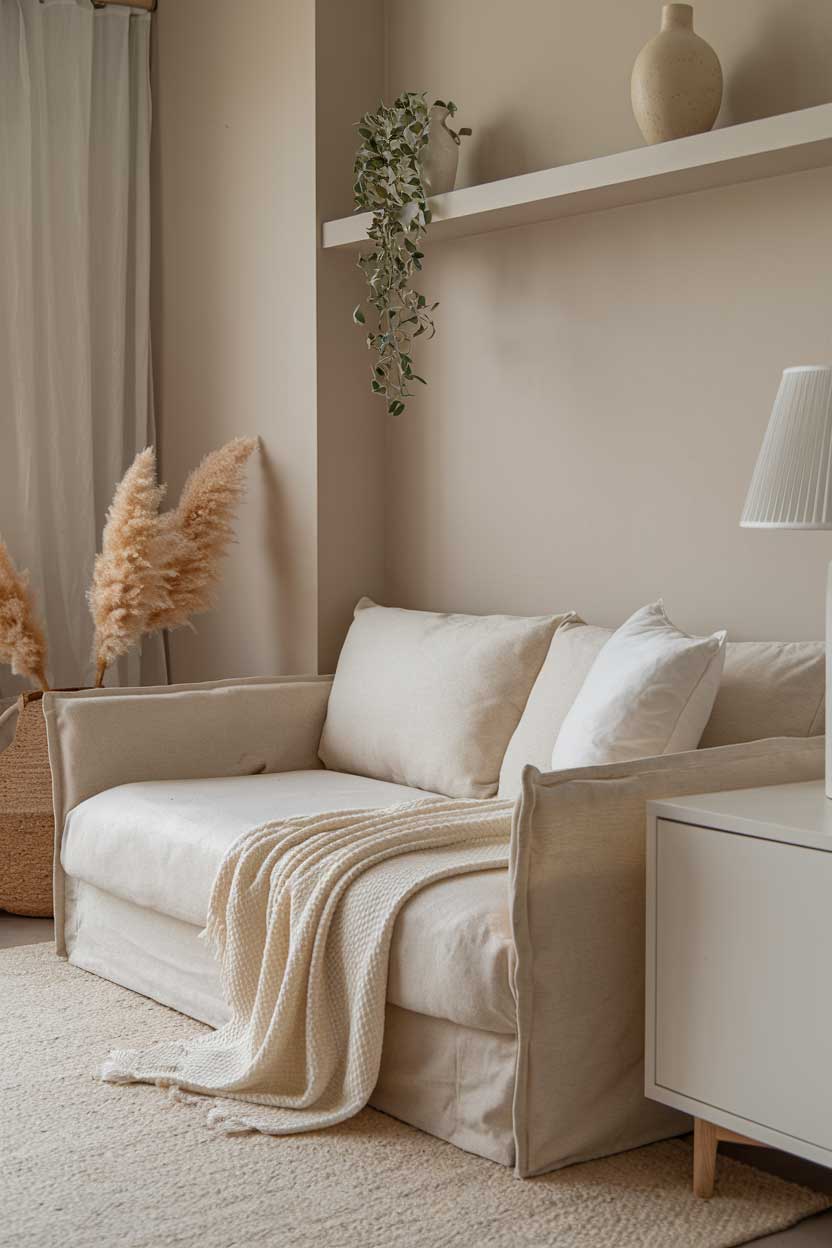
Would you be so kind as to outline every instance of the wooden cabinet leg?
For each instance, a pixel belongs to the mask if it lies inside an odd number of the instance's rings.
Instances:
[[[713,1195],[718,1141],[717,1126],[696,1117],[694,1124],[693,1181],[693,1191],[696,1196],[707,1199]]]

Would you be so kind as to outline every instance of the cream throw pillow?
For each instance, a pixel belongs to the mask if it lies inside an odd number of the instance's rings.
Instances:
[[[325,767],[421,788],[452,797],[489,797],[495,793],[503,754],[517,724],[561,616],[523,617],[441,614],[382,607],[365,598],[359,602],[337,666],[319,751]]]
[[[695,749],[709,719],[719,687],[725,655],[725,631],[706,638],[694,638],[676,628],[666,616],[661,601],[640,609],[610,638],[597,657],[561,727],[550,762],[553,770],[618,762]]]
[[[502,798],[516,798],[521,793],[523,768],[530,763],[545,773],[550,769],[553,748],[562,725],[600,651],[613,634],[614,630],[585,624],[579,617],[574,615],[564,620],[556,631],[539,674],[532,689],[520,720],[506,750],[500,772],[498,795]]]

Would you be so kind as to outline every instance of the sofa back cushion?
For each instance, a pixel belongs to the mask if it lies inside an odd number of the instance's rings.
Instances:
[[[420,788],[454,797],[490,797],[496,792],[501,763],[509,740],[518,723],[561,616],[521,617],[441,614],[382,607],[365,598],[359,602],[337,666],[319,751],[325,767]]]
[[[825,648],[823,642],[728,642],[721,686],[713,710],[700,742],[702,748],[733,744],[773,737],[805,737],[824,733],[825,697]]]
[[[825,648],[822,642],[727,642],[724,669],[713,710],[700,742],[700,749],[775,737],[807,737],[824,733]],[[522,769],[529,762],[545,773],[550,770],[552,753],[561,725],[598,654],[614,630],[587,625],[574,614],[558,628],[525,710],[507,748],[500,773],[499,796],[513,798],[520,794]]]
[[[520,794],[522,772],[525,765],[531,763],[544,773],[550,771],[553,748],[561,726],[601,649],[613,634],[614,630],[588,625],[573,613],[564,620],[556,631],[537,679],[530,693],[526,706],[505,752],[499,776],[499,797],[513,798]]]

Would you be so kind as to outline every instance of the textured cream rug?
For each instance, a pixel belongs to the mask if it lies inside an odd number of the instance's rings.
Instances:
[[[720,1162],[717,1198],[700,1202],[690,1195],[690,1146],[675,1140],[523,1182],[507,1171],[370,1110],[329,1130],[281,1138],[220,1135],[206,1129],[203,1112],[169,1101],[153,1087],[104,1085],[93,1077],[102,1055],[128,1038],[147,1044],[202,1029],[176,1013],[55,959],[48,945],[2,951],[0,964],[0,1244],[22,1248],[157,1248],[164,1244],[210,1248],[267,1245],[339,1248],[551,1245],[555,1248],[726,1248],[784,1228],[830,1205],[829,1199],[724,1158]]]

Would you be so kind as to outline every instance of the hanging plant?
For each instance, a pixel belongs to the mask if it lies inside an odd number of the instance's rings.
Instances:
[[[421,242],[431,221],[422,173],[421,156],[430,136],[430,112],[424,93],[402,92],[390,107],[380,105],[376,112],[364,114],[357,129],[361,140],[354,164],[354,192],[356,209],[373,213],[367,236],[374,245],[371,251],[362,254],[357,262],[367,281],[374,322],[366,337],[367,347],[377,355],[371,374],[371,390],[385,399],[388,412],[395,417],[403,413],[414,382],[426,384],[425,379],[413,371],[413,341],[422,335],[435,336],[433,314],[439,302],[429,303],[425,296],[413,288],[414,274],[422,268]],[[362,326],[368,321],[360,303],[353,312],[353,320]],[[435,102],[452,116],[457,111],[454,103]],[[457,132],[448,130],[458,144],[460,135],[472,133],[466,128]]]

